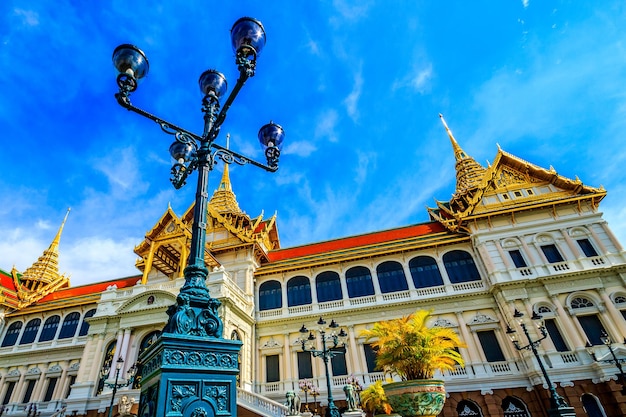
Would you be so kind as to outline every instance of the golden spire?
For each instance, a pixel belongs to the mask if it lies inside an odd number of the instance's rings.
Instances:
[[[458,144],[451,131],[445,121],[442,114],[438,114],[447,132],[451,142],[456,162],[455,166],[457,182],[456,185],[456,193],[462,193],[478,186],[482,180],[485,169],[470,156],[467,155]]]
[[[215,191],[208,204],[221,213],[240,213],[242,212],[238,205],[235,194],[233,193],[229,175],[229,164],[225,163],[222,176],[219,186]],[[227,149],[229,146],[230,135],[228,133],[227,138]]]
[[[66,215],[55,237],[50,245],[32,266],[26,269],[20,278],[20,281],[23,289],[31,291],[38,291],[51,284],[58,288],[59,286],[67,283],[69,286],[69,279],[59,274],[58,269],[58,248],[62,232],[71,208],[68,208]]]

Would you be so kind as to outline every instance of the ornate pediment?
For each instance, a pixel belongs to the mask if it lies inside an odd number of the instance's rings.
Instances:
[[[132,298],[121,305],[117,311],[118,314],[129,314],[151,310],[166,308],[176,303],[176,299],[175,295],[165,291],[152,291],[144,293]]]

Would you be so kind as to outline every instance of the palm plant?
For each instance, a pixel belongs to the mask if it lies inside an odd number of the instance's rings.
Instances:
[[[399,376],[403,380],[432,379],[436,371],[454,370],[457,364],[463,366],[465,362],[456,348],[467,346],[460,341],[459,337],[453,329],[444,327],[428,327],[427,322],[431,315],[431,311],[425,310],[418,310],[413,314],[399,318],[386,321],[376,322],[371,329],[364,330],[359,334],[369,340],[373,340],[372,347],[377,350],[376,365],[386,373]]]
[[[391,414],[392,409],[387,400],[387,398],[383,388],[382,380],[378,380],[363,390],[360,394],[362,409],[375,415],[384,414]]]

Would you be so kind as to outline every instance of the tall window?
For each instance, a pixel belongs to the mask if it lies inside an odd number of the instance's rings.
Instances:
[[[266,382],[269,383],[274,382],[278,382],[280,379],[279,355],[267,355],[266,358]]]
[[[259,308],[261,311],[266,310],[276,309],[282,307],[282,291],[281,282],[274,280],[262,283],[259,288]]]
[[[577,242],[586,257],[592,257],[599,256],[597,252],[589,240],[590,239],[583,238],[585,239],[578,239]]]
[[[308,304],[311,304],[312,301],[311,296],[311,292],[310,281],[307,277],[303,276],[298,276],[290,279],[287,283],[287,291],[288,305],[289,307]]]
[[[444,254],[443,259],[445,268],[452,283],[457,283],[480,280],[480,276],[473,259],[467,251],[455,250]]]
[[[526,405],[519,399],[509,396],[502,401],[502,408],[505,417],[529,417],[531,416],[527,409]]]
[[[394,261],[386,261],[377,266],[377,275],[380,287],[382,293],[387,293],[408,290],[408,286],[404,272],[401,264]]]
[[[48,378],[48,383],[44,397],[43,401],[46,402],[51,401],[52,399],[55,388],[58,381],[58,377],[51,377],[53,378]]]
[[[345,354],[346,350],[345,347],[337,347],[330,350],[338,352],[331,359],[332,375],[337,376],[348,375]]]
[[[297,352],[298,368],[298,373],[299,379],[313,378],[312,363],[312,356],[310,352],[305,352],[299,351]]]
[[[58,339],[72,338],[75,334],[80,320],[80,315],[78,312],[74,312],[67,315],[64,320],[59,334]]]
[[[89,323],[85,320],[95,315],[96,309],[92,309],[88,311],[84,315],[83,319],[78,336],[82,336],[87,335],[89,328]]]
[[[48,341],[54,339],[57,331],[60,320],[60,316],[56,315],[55,316],[49,317],[44,323],[42,331],[39,337],[39,342]]]
[[[4,405],[8,404],[10,400],[14,390],[15,389],[16,381],[11,381],[7,383],[7,388],[5,394],[3,398],[2,405]]]
[[[343,299],[342,298],[342,293],[339,275],[335,272],[331,271],[327,271],[319,274],[316,278],[316,287],[318,302],[323,302]]]
[[[38,319],[33,319],[29,321],[26,325],[23,333],[19,343],[21,345],[28,344],[34,342],[38,331],[41,324],[41,319],[37,318]]]
[[[20,320],[11,324],[8,329],[3,340],[1,347],[6,347],[15,345],[23,324]]]
[[[69,383],[68,383],[66,392],[64,397],[66,400],[69,396],[70,395],[72,386],[75,384],[77,376],[75,375],[70,375],[69,378]]]
[[[114,368],[113,359],[115,353],[116,345],[116,341],[114,340],[107,346],[104,357],[101,366],[102,369],[106,364]],[[101,375],[96,388],[96,395],[100,395],[104,387],[104,381],[109,378],[109,375],[102,376]]]
[[[368,373],[378,372],[382,371],[376,366],[376,352],[372,346],[371,344],[365,344],[363,345],[366,362]]]
[[[527,265],[520,251],[516,249],[508,251],[511,258],[516,268],[522,268],[527,267]]]
[[[557,351],[561,352],[565,352],[570,351],[558,328],[555,319],[544,319],[544,324],[549,335]]]
[[[370,271],[368,268],[361,266],[357,266],[346,271],[346,280],[348,295],[351,298],[367,296],[375,293]]]
[[[22,403],[26,403],[30,402],[31,398],[35,385],[37,381],[36,379],[31,379],[26,382],[27,386],[22,401]]]
[[[477,334],[487,361],[490,362],[498,362],[505,361],[504,355],[502,351],[495,333],[493,330],[488,330],[486,331],[478,331]]]
[[[468,400],[463,400],[458,403],[456,410],[458,416],[469,417],[482,417],[483,415],[481,410],[479,406],[475,402]]]
[[[603,345],[601,338],[602,333],[606,331],[597,315],[592,315],[576,316],[587,337],[587,340],[593,345]]]
[[[443,285],[443,281],[435,259],[428,256],[418,256],[418,257],[411,259],[409,263],[409,267],[413,282],[416,288],[423,288]]]
[[[553,244],[549,244],[547,245],[543,245],[542,244],[541,249],[549,263],[556,263],[563,262],[564,260],[557,247]]]

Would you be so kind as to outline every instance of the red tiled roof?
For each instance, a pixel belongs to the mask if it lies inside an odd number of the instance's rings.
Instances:
[[[444,232],[446,229],[438,222],[431,222],[383,231],[322,242],[295,247],[276,250],[269,253],[270,262],[274,262],[292,258],[312,255],[362,246],[372,245],[395,240],[399,240],[433,233]]]
[[[116,285],[118,289],[130,287],[134,286],[141,277],[142,276],[134,276],[105,282],[91,284],[59,290],[47,295],[38,301],[37,304],[40,304],[52,301],[84,296],[94,294],[98,294],[106,290],[109,286]]]
[[[14,292],[16,290],[14,284],[13,279],[11,274],[6,272],[2,270],[0,270],[0,285],[3,289],[7,289]]]

